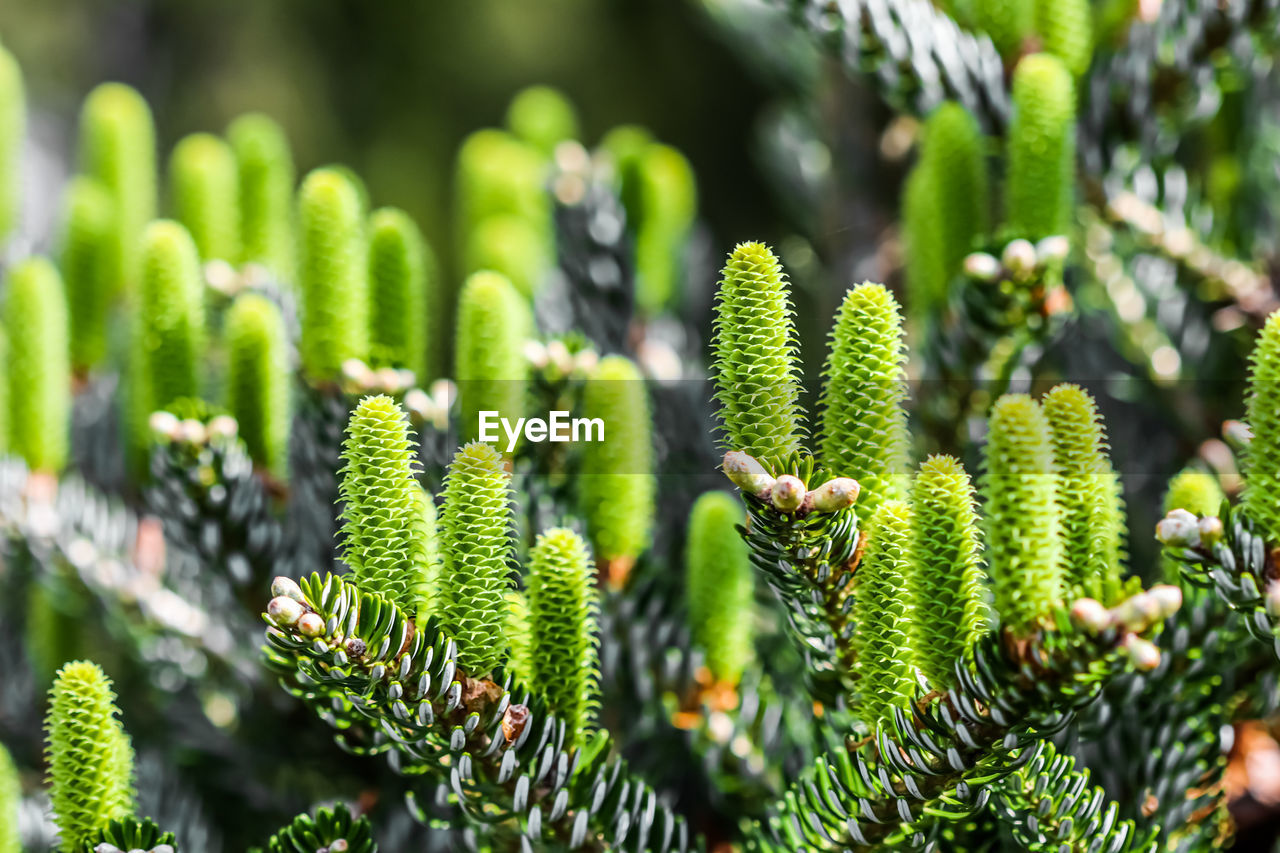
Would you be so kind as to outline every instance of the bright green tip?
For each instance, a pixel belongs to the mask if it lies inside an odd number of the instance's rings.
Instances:
[[[21,840],[18,829],[18,819],[22,796],[20,779],[12,758],[4,746],[0,743],[0,853],[22,853]]]
[[[716,681],[737,684],[754,655],[754,578],[748,547],[736,527],[745,524],[746,516],[741,501],[724,492],[712,491],[700,496],[691,509],[685,552],[686,584],[690,627],[694,644],[705,652],[708,667]]]
[[[458,665],[471,677],[484,677],[500,663],[508,648],[505,632],[507,606],[506,595],[511,586],[508,562],[513,546],[509,531],[512,515],[509,478],[502,456],[490,445],[473,441],[458,450],[445,476],[439,531],[444,560],[439,582],[438,604],[433,603],[432,611],[440,617],[442,629],[458,643]]]
[[[532,86],[523,90],[514,97],[509,106],[506,117],[506,124],[514,135],[548,155],[554,151],[556,145],[565,140],[576,139],[579,135],[578,119],[572,104],[562,92],[547,86]]]
[[[494,271],[506,277],[525,298],[532,298],[542,287],[554,264],[544,233],[535,223],[521,216],[499,214],[482,219],[472,231],[466,245],[465,267],[469,274],[484,270]]]
[[[0,245],[17,227],[21,215],[22,199],[22,148],[26,134],[26,103],[24,82],[21,69],[10,52],[0,45]]]
[[[190,232],[203,260],[222,260],[232,263],[238,262],[240,255],[240,219],[238,173],[235,157],[230,146],[220,138],[206,133],[196,133],[183,138],[173,149],[169,166],[172,201],[176,217]]]
[[[481,271],[470,276],[463,286],[458,303],[455,348],[455,371],[457,377],[462,434],[469,440],[479,437],[479,414],[484,411],[497,412],[497,416],[514,420],[524,415],[525,395],[528,367],[523,351],[524,342],[531,332],[532,322],[528,305],[505,277],[493,271]]]
[[[910,633],[911,599],[908,584],[911,568],[911,509],[904,501],[888,500],[880,504],[869,521],[867,547],[856,574],[854,647],[855,659],[855,708],[860,719],[873,726],[890,718],[893,708],[910,698],[915,689],[911,675],[912,658]]]
[[[241,261],[262,264],[277,275],[291,280],[294,273],[294,231],[292,202],[295,178],[295,169],[291,150],[285,132],[275,120],[261,113],[247,113],[236,118],[227,128],[227,137],[235,156],[238,173]]]
[[[1280,310],[1270,316],[1259,337],[1251,358],[1250,385],[1247,407],[1247,422],[1254,433],[1241,468],[1245,483],[1241,505],[1246,515],[1255,522],[1273,546],[1280,545]]]
[[[291,374],[287,333],[283,316],[276,304],[260,294],[246,293],[237,298],[225,317],[225,333],[228,362],[226,384],[228,409],[239,425],[239,434],[255,463],[283,480],[287,464],[289,435],[291,423]]]
[[[421,377],[424,368],[426,347],[428,250],[417,224],[403,211],[393,208],[381,208],[372,214],[369,221],[369,273],[371,322],[370,347],[375,362],[396,367],[407,367]]]
[[[337,169],[325,168],[312,171],[304,181],[298,195],[298,216],[300,231],[301,342],[299,346],[304,369],[314,381],[331,381],[339,375],[343,363],[349,359],[364,359],[368,357],[369,313],[363,211],[359,192],[350,179]]]
[[[904,402],[906,394],[905,351],[901,313],[897,301],[883,284],[863,283],[846,293],[831,333],[831,348],[824,370],[825,383],[821,404],[823,409],[820,460],[833,475],[855,478],[861,486],[858,509],[863,518],[869,516],[881,500],[906,498],[909,440]]]
[[[115,222],[114,202],[106,188],[98,180],[85,176],[73,177],[64,195],[59,264],[66,287],[70,326],[72,365],[78,371],[86,372],[102,364],[107,354],[107,329],[111,282],[105,276]]]
[[[72,662],[63,667],[54,681],[46,724],[46,759],[49,769],[51,807],[61,835],[63,853],[79,853],[80,845],[112,820],[129,816],[133,809],[133,750],[119,720],[111,682],[97,665],[89,662]]]
[[[530,554],[530,572],[528,582],[529,619],[532,638],[530,654],[531,678],[529,686],[542,692],[551,710],[565,722],[570,744],[577,745],[593,727],[600,679],[596,636],[597,604],[594,567],[585,542],[572,530],[556,528],[540,534]]]
[[[1042,53],[1024,57],[1015,68],[1012,87],[1013,113],[1009,130],[1005,206],[1007,230],[1010,236],[1034,240],[1067,233],[1073,215],[1075,179],[1076,92],[1071,73],[1058,57]]]
[[[983,595],[984,577],[981,566],[981,542],[972,483],[962,464],[951,456],[933,455],[921,465],[912,488],[913,544],[916,613],[914,621],[917,664],[931,685],[942,690],[954,686],[956,660],[968,652],[987,627],[988,615]]]
[[[8,275],[4,304],[4,326],[8,333],[7,368],[9,447],[35,471],[60,473],[68,457],[71,408],[71,390],[67,306],[62,280],[53,264],[45,258],[35,257],[18,264]]]
[[[726,450],[736,450],[767,459],[786,456],[799,450],[802,439],[798,350],[788,284],[779,261],[768,247],[760,243],[741,243],[734,249],[723,269],[717,301],[712,346],[714,376],[722,430],[721,446]]]
[[[1004,624],[1020,635],[1034,631],[1063,599],[1059,508],[1056,502],[1057,480],[1051,427],[1040,405],[1024,394],[1010,394],[999,398],[991,410],[987,447],[984,454],[985,468],[981,482],[989,572],[992,582],[996,610]]]
[[[582,416],[602,422],[603,439],[582,444],[582,467],[578,487],[579,508],[586,521],[588,535],[599,557],[606,561],[636,559],[648,546],[654,522],[656,483],[653,474],[653,441],[649,398],[643,377],[636,365],[624,357],[614,355],[602,359],[587,382],[582,394]]]
[[[1175,475],[1169,482],[1164,501],[1163,509],[1166,514],[1176,509],[1183,509],[1198,516],[1208,516],[1217,515],[1225,498],[1225,494],[1217,476],[1206,471],[1188,468]]]

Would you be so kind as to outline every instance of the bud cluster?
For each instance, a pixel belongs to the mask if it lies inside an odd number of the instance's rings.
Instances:
[[[859,484],[851,478],[837,477],[810,491],[800,478],[786,473],[776,478],[768,474],[756,459],[742,451],[730,451],[725,455],[722,467],[728,478],[744,492],[771,503],[780,512],[806,514],[810,512],[832,513],[853,505],[856,501],[860,490]]]
[[[181,419],[167,411],[155,411],[149,419],[150,429],[156,438],[170,443],[188,445],[193,447],[224,443],[235,439],[238,434],[238,425],[235,419],[228,415],[217,415],[205,423],[193,418]]]
[[[1178,508],[1172,511],[1156,525],[1156,538],[1164,545],[1177,548],[1210,549],[1223,539],[1225,532],[1224,524],[1219,517],[1213,516],[1198,517],[1186,510]]]
[[[415,424],[429,423],[439,431],[448,428],[449,413],[457,397],[457,389],[453,382],[446,379],[437,379],[427,390],[413,388],[404,395],[404,404]]]
[[[523,345],[523,356],[535,370],[561,377],[584,377],[592,373],[599,360],[599,355],[594,349],[586,348],[573,353],[563,340],[553,339],[545,344],[536,340],[526,340]]]
[[[1120,648],[1125,651],[1134,667],[1141,671],[1149,671],[1160,664],[1160,651],[1156,645],[1141,635],[1156,627],[1179,610],[1183,601],[1181,588],[1170,585],[1157,585],[1134,596],[1109,609],[1093,598],[1082,598],[1075,601],[1071,609],[1071,619],[1076,626],[1096,636],[1107,629],[1117,629],[1121,634]]]
[[[395,395],[403,393],[415,385],[416,377],[412,369],[385,367],[375,369],[359,358],[348,358],[341,365],[341,385],[344,392],[353,396],[382,393]]]
[[[315,640],[325,633],[326,626],[324,620],[309,606],[301,589],[295,581],[279,575],[273,582],[271,588],[273,596],[267,607],[267,614],[274,624],[281,629],[294,629],[306,638]],[[353,648],[349,651],[358,656],[363,653],[363,642],[353,638],[349,644],[359,644],[359,648]]]
[[[1007,244],[998,259],[993,255],[983,252],[973,252],[964,259],[964,272],[976,281],[989,282],[1008,280],[1023,283],[1034,281],[1047,270],[1063,264],[1070,250],[1070,242],[1066,236],[1054,235],[1043,239],[1034,244],[1025,239],[1016,239]]]

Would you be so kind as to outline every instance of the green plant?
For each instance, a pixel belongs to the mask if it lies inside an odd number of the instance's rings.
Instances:
[[[230,146],[220,138],[207,133],[196,133],[183,138],[173,149],[169,163],[169,176],[174,216],[189,230],[203,261],[220,260],[235,263],[241,258],[240,235],[239,184],[236,159]]]
[[[339,805],[332,808],[320,808],[314,818],[307,814],[298,815],[292,823],[278,832],[267,842],[266,853],[318,853],[323,849],[335,853],[376,853],[377,847],[373,840],[371,827],[366,817],[354,817],[346,806]]]
[[[890,499],[881,502],[871,516],[867,529],[867,547],[855,579],[853,648],[855,656],[854,707],[859,718],[874,728],[890,719],[894,708],[912,695],[913,685],[910,673],[913,666],[911,637],[913,616],[907,577],[911,571],[911,508],[904,502]]]
[[[822,433],[819,458],[826,469],[837,475],[856,479],[861,486],[860,505],[869,517],[882,500],[906,498],[909,439],[903,402],[906,396],[905,351],[901,315],[897,302],[886,288],[878,284],[864,283],[848,291],[838,313],[831,334],[831,349],[824,368],[825,383],[822,395]]]
[[[0,853],[23,853],[18,830],[18,817],[21,800],[21,781],[10,755],[3,745],[0,745]]]
[[[647,389],[639,369],[623,356],[608,356],[600,361],[583,390],[581,406],[584,417],[602,423],[600,439],[583,444],[581,469],[578,485],[578,505],[598,560],[607,567],[606,572],[615,581],[625,577],[631,563],[644,551],[653,530],[657,484],[653,472],[652,424]]]
[[[456,454],[445,478],[439,528],[443,563],[438,590],[438,605],[433,607],[443,630],[458,643],[457,660],[460,667],[473,678],[484,678],[499,664],[508,647],[504,637],[506,603],[503,593],[510,585],[508,561],[512,552],[508,530],[511,518],[509,474],[504,470],[501,456],[492,446],[476,442],[465,445]]]
[[[1014,72],[1012,95],[1013,113],[1009,128],[1005,201],[1006,228],[1011,236],[1033,240],[1066,233],[1074,206],[1075,169],[1075,86],[1069,70],[1058,57],[1048,54],[1035,54],[1021,59]]]
[[[1250,388],[1247,404],[1247,422],[1254,435],[1248,446],[1243,467],[1244,487],[1241,504],[1243,511],[1260,527],[1260,534],[1274,546],[1280,545],[1280,311],[1268,319],[1251,357]]]
[[[798,348],[792,318],[793,311],[782,266],[769,248],[759,243],[743,243],[735,247],[724,268],[717,300],[712,351],[716,392],[722,429],[721,445],[727,450],[736,450],[767,459],[781,458],[797,451],[804,436],[801,420]]]
[[[738,535],[736,527],[746,520],[740,504],[725,492],[714,491],[702,494],[691,508],[684,555],[690,628],[694,645],[704,650],[711,676],[721,683],[738,684],[753,655],[754,627],[753,623],[754,579],[745,541]]]
[[[1077,385],[1063,384],[1055,387],[1043,397],[1043,408],[1052,432],[1056,470],[1058,474],[1057,496],[1060,524],[1062,575],[1063,586],[1075,595],[1094,598],[1108,605],[1118,600],[1121,590],[1123,535],[1126,528],[1121,501],[1119,480],[1110,462],[1104,426],[1091,396]]]
[[[572,748],[584,746],[595,727],[600,679],[596,635],[597,605],[593,568],[586,543],[576,533],[564,528],[553,528],[540,534],[530,554],[527,599],[530,636],[527,661],[520,662],[528,667],[528,682],[541,690],[548,706],[566,725],[566,745]]]
[[[697,215],[697,187],[692,167],[679,151],[667,145],[651,144],[638,153],[631,167],[638,214],[635,231],[636,298],[639,308],[648,315],[675,307],[680,298],[685,249]]]
[[[76,176],[65,191],[59,266],[66,287],[70,326],[71,365],[78,374],[85,375],[102,364],[107,355],[108,323],[112,283],[104,278],[106,261],[112,248],[116,216],[111,195],[100,182],[87,176]]]
[[[459,251],[465,253],[467,241],[475,228],[487,217],[505,214],[527,219],[550,243],[550,203],[545,191],[546,169],[544,157],[536,148],[502,131],[489,129],[475,132],[465,140],[458,153],[455,182],[458,205],[457,219]]]
[[[505,631],[508,642],[509,652],[505,668],[519,683],[530,683],[533,670],[532,653],[532,630],[528,600],[524,592],[512,588],[505,593],[507,607]]]
[[[967,656],[987,628],[989,616],[984,596],[985,576],[981,567],[982,547],[972,483],[962,464],[953,457],[937,455],[926,458],[915,478],[911,494],[912,521],[911,570],[916,588],[912,625],[916,664],[930,685],[943,691],[955,687],[954,662]]]
[[[88,175],[98,180],[111,195],[114,205],[113,235],[103,274],[114,298],[131,291],[140,272],[140,239],[147,224],[154,218],[157,204],[155,133],[150,107],[137,91],[121,83],[106,83],[95,88],[84,101],[80,117],[80,167]]]
[[[180,399],[198,396],[200,389],[200,364],[205,340],[203,286],[195,244],[183,226],[170,220],[158,220],[147,227],[142,239],[141,273],[136,313],[133,320],[133,345],[130,364],[131,448],[139,462],[150,441],[149,415]]]
[[[333,168],[321,168],[308,174],[298,192],[300,313],[301,335],[299,347],[303,370],[314,383],[334,382],[347,360],[367,358],[369,343],[369,301],[362,205],[356,186],[345,176]]]
[[[547,86],[531,86],[519,92],[511,101],[506,114],[506,125],[516,137],[550,157],[556,146],[562,141],[577,139],[579,135],[578,119],[572,104],[560,91]]]
[[[1061,522],[1056,498],[1058,483],[1051,428],[1039,403],[1024,394],[1009,394],[997,400],[992,409],[981,484],[982,508],[986,522],[985,535],[988,570],[992,583],[995,608],[1004,625],[1017,634],[1032,632],[1049,620],[1063,597]]]
[[[474,440],[479,434],[479,418],[482,411],[498,412],[498,416],[515,420],[524,414],[527,367],[522,348],[531,324],[527,307],[508,281],[498,273],[480,272],[470,276],[464,284],[458,302],[455,359],[455,372],[458,384],[461,434],[465,440]]]
[[[21,69],[9,51],[0,45],[0,243],[6,240],[18,225],[21,213],[22,189],[22,162],[21,149],[26,131],[26,114],[24,82]]]
[[[412,529],[413,549],[411,557],[411,575],[417,582],[416,592],[411,591],[410,597],[416,597],[420,604],[416,618],[425,619],[429,614],[434,601],[438,596],[442,558],[438,525],[438,513],[432,495],[419,486],[413,490],[414,510]]]
[[[947,302],[951,281],[960,273],[964,259],[974,248],[976,240],[985,236],[989,226],[989,194],[984,140],[974,117],[960,104],[947,102],[933,112],[925,124],[918,160],[907,181],[902,203],[903,231],[907,278],[913,312],[921,316]]]
[[[1032,32],[1035,22],[1035,7],[1032,0],[973,0],[972,14],[977,28],[990,36],[1000,54],[1007,59],[1016,56],[1022,48],[1025,40]]]
[[[370,290],[370,352],[375,362],[396,367],[407,367],[425,379],[426,331],[425,322],[428,306],[428,293],[439,285],[427,277],[434,264],[420,232],[410,217],[399,209],[383,208],[373,212],[369,221],[368,278]],[[433,298],[431,308],[438,309]]]
[[[52,263],[43,258],[33,258],[14,268],[8,275],[4,306],[4,327],[9,330],[7,345],[7,367],[9,446],[33,470],[58,474],[67,461],[71,399],[67,306],[61,278]]]
[[[540,291],[547,275],[553,267],[553,254],[542,229],[534,221],[522,216],[507,214],[496,214],[485,218],[476,224],[467,241],[464,260],[468,274],[484,271],[492,271],[505,276],[523,297],[530,298]]]
[[[423,561],[418,554],[423,510],[415,477],[416,467],[410,447],[407,419],[402,409],[390,397],[380,396],[363,398],[352,413],[344,444],[340,486],[342,531],[340,551],[358,585],[397,604],[407,612],[416,614],[422,605]]]
[[[1090,4],[1081,0],[1035,0],[1035,27],[1041,39],[1044,51],[1058,57],[1077,79],[1083,76],[1088,69],[1093,53],[1093,20],[1094,12]]]
[[[81,843],[116,819],[128,816],[133,810],[133,750],[119,720],[111,682],[96,664],[82,661],[67,664],[59,672],[50,691],[50,702],[46,726],[46,759],[49,768],[50,796],[53,814],[61,833],[63,853],[80,853]]]
[[[77,853],[123,853],[141,850],[147,853],[176,853],[174,833],[162,831],[152,820],[128,817],[120,819],[113,819],[102,829],[90,834],[82,843]]]
[[[280,479],[285,475],[288,461],[289,434],[292,416],[288,340],[283,317],[278,307],[266,297],[251,292],[238,297],[226,315],[224,331],[228,356],[226,384],[228,410],[239,424],[239,434],[255,463]]]
[[[260,113],[250,113],[238,117],[229,125],[226,135],[234,154],[237,166],[241,262],[262,264],[279,276],[292,280],[295,249],[293,199],[295,169],[289,144],[282,128],[270,117]]]

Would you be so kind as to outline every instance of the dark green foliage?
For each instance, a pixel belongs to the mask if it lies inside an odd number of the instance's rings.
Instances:
[[[147,224],[154,218],[157,206],[155,133],[151,111],[144,99],[133,89],[121,83],[106,83],[95,88],[84,101],[80,118],[80,166],[85,173],[97,179],[107,189],[114,203],[113,237],[103,276],[114,296],[132,289],[141,267],[140,239]]]
[[[581,408],[583,417],[603,422],[603,441],[583,442],[581,472],[578,482],[578,505],[597,556],[602,560],[634,560],[649,544],[654,522],[656,487],[653,471],[653,451],[652,424],[647,388],[638,368],[623,356],[609,356],[600,361],[583,390]]]
[[[1035,23],[1044,51],[1060,58],[1068,69],[1077,79],[1088,70],[1093,50],[1093,9],[1087,0],[1035,0]]]
[[[912,490],[912,549],[915,613],[912,623],[917,666],[934,689],[948,689],[954,686],[954,661],[969,652],[987,628],[988,614],[983,592],[984,578],[981,566],[981,545],[971,480],[959,461],[949,456],[930,456],[921,466]]]
[[[291,382],[288,341],[283,317],[278,307],[266,297],[253,293],[246,293],[237,298],[225,318],[225,332],[228,363],[226,382],[228,409],[239,425],[239,434],[255,463],[280,478],[285,475],[288,457],[288,444],[292,413]]]
[[[133,347],[130,369],[130,424],[132,452],[140,459],[150,440],[149,418],[152,412],[162,409],[181,398],[198,396],[200,388],[200,365],[203,358],[204,324],[203,284],[195,245],[184,228],[176,222],[161,220],[148,226],[143,238],[142,261],[137,312],[133,321]]]
[[[1251,357],[1250,389],[1248,399],[1247,420],[1253,434],[1242,469],[1245,483],[1241,506],[1246,515],[1257,524],[1262,535],[1274,545],[1280,544],[1280,311],[1271,315],[1260,335]]]
[[[576,533],[564,528],[555,528],[540,534],[530,554],[527,601],[531,638],[528,661],[529,673],[527,685],[543,694],[550,710],[566,723],[566,746],[582,746],[595,726],[600,680],[596,632],[598,607],[594,568],[586,544]]]
[[[1022,59],[1014,72],[1012,93],[1013,111],[1008,137],[1005,206],[1006,227],[1010,236],[1035,240],[1068,232],[1074,203],[1076,94],[1071,74],[1061,60],[1049,54],[1036,54]]]
[[[1120,594],[1122,539],[1125,528],[1118,478],[1110,462],[1105,428],[1092,397],[1078,386],[1063,383],[1044,396],[1043,407],[1052,431],[1056,469],[1059,477],[1057,490],[1062,546],[1062,578],[1064,587],[1075,595],[1094,598],[1109,606]]]
[[[320,853],[324,851],[335,853],[340,849],[344,853],[377,853],[378,847],[373,839],[372,828],[366,817],[354,817],[347,806],[340,804],[331,808],[320,808],[313,819],[309,814],[301,814],[274,835],[268,842],[265,853]],[[345,846],[335,847],[335,842],[345,842]]]
[[[713,369],[722,430],[721,445],[725,450],[737,450],[765,460],[786,456],[798,450],[804,434],[801,422],[798,345],[792,318],[793,312],[785,274],[770,248],[760,243],[743,243],[736,246],[722,271],[712,343]]]
[[[71,379],[69,358],[67,306],[61,279],[54,265],[44,258],[32,258],[13,268],[8,275],[4,306],[4,325],[8,332],[7,367],[9,446],[32,470],[59,473],[67,461],[71,402]]]
[[[0,743],[0,853],[23,853],[18,832],[18,817],[22,794],[20,781],[17,770],[8,751]]]
[[[855,652],[855,711],[861,720],[873,727],[888,720],[893,708],[912,695],[915,686],[911,673],[914,664],[911,639],[912,597],[909,581],[911,574],[911,508],[901,500],[882,501],[871,517],[867,528],[868,545],[855,577],[855,624],[853,641]]]
[[[382,208],[372,213],[369,224],[370,352],[376,364],[408,368],[424,380],[425,335],[427,320],[427,288],[433,284],[427,281],[428,250],[417,226],[405,212],[392,208]]]
[[[512,513],[509,490],[509,475],[498,452],[488,444],[472,443],[459,449],[445,477],[443,503],[439,521],[439,532],[444,561],[439,583],[438,604],[431,608],[441,621],[442,629],[458,642],[458,665],[473,678],[485,677],[500,661],[507,647],[504,637],[506,602],[504,595],[510,585],[508,561],[513,546],[508,529]]]
[[[702,494],[694,504],[690,513],[685,552],[685,562],[689,623],[694,644],[705,652],[707,664],[715,680],[737,684],[754,655],[754,579],[748,548],[735,527],[744,523],[745,515],[739,502],[725,492],[715,491]]]
[[[981,486],[988,563],[997,613],[1002,623],[1019,635],[1032,632],[1048,618],[1063,596],[1059,510],[1056,501],[1057,479],[1050,426],[1039,404],[1026,395],[1012,394],[1000,398],[992,408]]]
[[[300,310],[301,330],[300,351],[303,368],[312,381],[323,383],[337,379],[345,360],[367,358],[369,337],[369,303],[362,207],[358,192],[352,182],[337,170],[326,168],[312,171],[303,182],[298,196]]]
[[[235,158],[229,145],[218,137],[205,133],[195,133],[184,138],[174,147],[169,164],[170,190],[174,215],[189,231],[203,260],[221,260],[234,263],[240,258],[240,225],[238,172]]]
[[[227,128],[227,137],[235,156],[238,174],[241,262],[262,264],[277,275],[292,279],[295,252],[292,202],[295,178],[295,170],[290,146],[282,128],[271,117],[258,113],[249,113],[236,118]]]
[[[422,604],[421,590],[425,563],[418,553],[424,508],[419,500],[415,456],[409,440],[407,417],[398,404],[387,395],[363,398],[351,415],[343,448],[340,490],[342,531],[340,550],[345,563],[350,567],[356,584],[397,604],[408,613],[417,614]]]
[[[26,132],[26,99],[22,71],[9,51],[0,45],[0,244],[4,243],[19,223],[22,200],[22,147]]]
[[[111,682],[97,665],[89,662],[68,663],[58,674],[50,693],[50,703],[46,724],[46,759],[48,763],[52,812],[60,830],[63,853],[79,853],[82,843],[113,820],[129,816],[133,806],[133,751],[117,715]]]
[[[644,148],[634,163],[635,194],[639,215],[635,230],[636,298],[640,311],[650,314],[677,307],[686,263],[685,250],[697,213],[697,187],[692,167],[679,151],[667,145],[653,144]]]
[[[906,395],[905,350],[900,309],[892,294],[881,284],[864,283],[850,290],[844,298],[831,333],[831,348],[824,369],[822,431],[820,449],[821,462],[833,475],[855,478],[861,486],[858,507],[861,515],[868,518],[882,500],[906,498],[909,440],[904,402]]]
[[[468,278],[459,297],[456,332],[455,369],[458,385],[461,436],[470,441],[479,436],[479,412],[496,411],[499,416],[513,420],[524,415],[527,366],[522,346],[530,331],[531,321],[527,306],[505,278],[497,273],[479,272]]]
[[[965,256],[974,250],[976,240],[987,233],[989,194],[983,138],[974,116],[957,103],[947,102],[934,111],[925,124],[919,159],[908,180],[903,201],[903,231],[910,300],[913,312],[925,314],[945,304],[952,279],[960,272]]]
[[[86,373],[102,364],[107,354],[108,322],[112,282],[105,277],[114,234],[116,216],[111,195],[99,181],[85,176],[74,177],[64,194],[62,231],[59,265],[67,293],[72,367],[79,373]]]
[[[559,142],[578,138],[579,133],[578,120],[572,105],[562,92],[547,86],[531,86],[519,92],[511,102],[506,115],[506,125],[515,136],[550,157]]]
[[[158,846],[167,845],[177,853],[176,841],[173,832],[164,832],[148,818],[139,820],[135,816],[111,820],[106,827],[90,835],[78,849],[78,853],[100,853],[97,849],[99,844],[106,844],[117,849],[121,853],[133,853],[140,850],[148,853]]]

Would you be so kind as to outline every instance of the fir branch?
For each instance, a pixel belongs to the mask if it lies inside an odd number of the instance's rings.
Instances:
[[[692,849],[687,825],[659,801],[654,791],[628,773],[621,759],[611,758],[608,733],[600,732],[575,753],[565,749],[565,723],[546,711],[541,700],[525,693],[523,703],[514,703],[509,680],[489,681],[465,676],[455,655],[458,645],[433,622],[416,628],[396,606],[376,595],[355,589],[339,577],[314,575],[290,593],[300,608],[284,615],[278,606],[267,630],[269,663],[286,677],[286,685],[333,725],[347,732],[338,738],[350,749],[358,749],[356,722],[365,722],[374,743],[360,751],[391,751],[393,766],[441,778],[470,823],[487,825],[487,837],[534,845],[558,845],[569,850],[665,853]]]
[[[319,809],[314,818],[305,813],[299,815],[288,825],[281,829],[270,838],[264,851],[254,853],[377,853],[378,846],[373,837],[372,827],[367,817],[355,817],[345,805],[340,804],[333,807]]]

